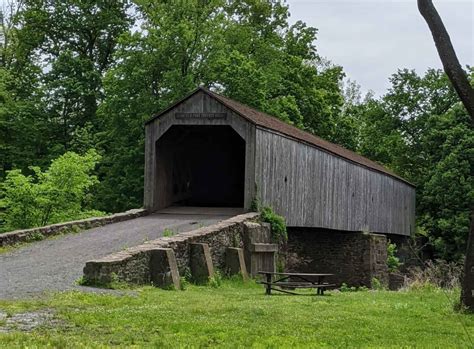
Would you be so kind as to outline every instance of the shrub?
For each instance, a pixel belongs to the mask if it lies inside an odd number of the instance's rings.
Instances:
[[[180,290],[184,291],[188,288],[189,284],[189,282],[187,278],[183,276],[181,277],[180,278]]]
[[[29,167],[33,174],[26,176],[19,170],[8,171],[6,178],[0,189],[0,205],[3,209],[2,218],[6,225],[4,230],[25,229],[70,220],[85,218],[89,199],[88,194],[89,189],[98,182],[97,177],[91,174],[100,157],[95,150],[90,150],[84,155],[68,152],[53,161],[48,169],[44,172],[38,167]],[[96,211],[89,211],[95,215],[100,215],[103,213]]]
[[[287,241],[287,232],[286,223],[284,217],[277,214],[273,211],[273,209],[267,206],[262,208],[261,213],[261,217],[262,221],[269,223],[271,226],[272,233],[275,240],[279,242],[283,242]]]
[[[342,292],[350,292],[367,291],[368,289],[368,288],[364,286],[357,287],[353,286],[349,286],[345,283],[342,283],[342,284],[339,290]]]
[[[36,233],[31,234],[27,239],[28,242],[41,241],[45,239],[45,237],[42,233],[38,232],[34,232]]]
[[[460,280],[463,270],[463,263],[457,262],[448,262],[444,260],[436,260],[434,261],[428,260],[423,268],[419,267],[413,267],[408,270],[407,279],[407,286],[410,288],[444,288],[451,289],[460,287]]]
[[[163,233],[163,237],[171,237],[175,235],[175,232],[168,228],[164,229]]]
[[[378,278],[374,277],[371,280],[371,286],[373,290],[384,290],[385,288],[382,284],[380,280]]]
[[[260,201],[256,196],[252,201],[250,206],[250,210],[254,212],[259,212],[261,207],[261,205]]]
[[[388,271],[390,272],[394,272],[398,271],[398,270],[401,265],[400,261],[398,257],[396,257],[397,249],[397,247],[395,243],[391,243],[389,239],[389,241],[387,245],[387,263]]]
[[[215,271],[214,275],[210,277],[209,278],[208,285],[213,288],[219,288],[222,284],[222,276],[220,272],[219,271]]]
[[[93,284],[84,276],[81,276],[80,278],[76,280],[76,284],[80,286],[89,286]]]

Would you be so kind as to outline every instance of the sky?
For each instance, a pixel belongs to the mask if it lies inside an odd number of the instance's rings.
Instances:
[[[343,67],[347,76],[360,85],[363,92],[371,91],[380,96],[390,87],[389,77],[400,68],[415,69],[420,75],[430,68],[442,68],[430,31],[422,16],[418,12],[416,0],[287,0],[291,14],[290,22],[303,21],[308,25],[318,28],[318,37],[316,47],[320,55]],[[461,64],[474,66],[474,0],[433,0],[435,5],[447,29]]]

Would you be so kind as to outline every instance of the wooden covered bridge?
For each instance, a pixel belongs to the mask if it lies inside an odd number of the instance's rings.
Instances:
[[[406,235],[414,231],[415,193],[414,186],[375,162],[285,123],[275,118],[203,88],[198,88],[189,95],[155,116],[146,123],[145,208],[155,210],[173,205],[250,207],[253,199],[257,198],[265,205],[269,205],[285,217],[289,227],[312,227],[351,231],[362,231]]]
[[[203,88],[199,88],[146,122],[144,207],[152,211],[175,205],[250,208],[253,200],[257,199],[264,205],[270,206],[278,213],[284,216],[290,229],[290,242],[317,262],[317,266],[309,264],[308,268],[325,267],[341,273],[351,273],[351,265],[359,263],[364,254],[354,255],[351,261],[347,256],[354,252],[350,245],[354,246],[353,236],[341,232],[370,232],[396,237],[407,236],[414,232],[415,218],[415,189],[413,185],[382,166],[353,152],[287,124],[276,118]],[[382,251],[379,245],[373,252],[372,261]],[[343,263],[347,264],[347,272],[342,271]]]

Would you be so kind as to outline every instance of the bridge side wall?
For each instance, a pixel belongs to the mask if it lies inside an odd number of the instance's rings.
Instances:
[[[404,235],[409,235],[414,232],[415,220],[415,189],[406,183],[384,174],[366,168],[312,146],[266,129],[256,128],[256,180],[257,194],[263,204],[272,206],[278,213],[286,217],[288,226],[297,227],[313,227],[347,231],[363,231]]]
[[[76,232],[83,230],[132,219],[147,215],[149,211],[142,209],[133,209],[125,212],[113,214],[108,216],[100,217],[95,217],[79,220],[59,223],[46,226],[14,231],[0,234],[0,247],[13,246],[22,243],[27,243],[41,240],[45,238],[61,234],[65,234],[71,232]]]
[[[175,254],[180,275],[184,276],[190,265],[190,243],[209,243],[213,265],[217,268],[223,270],[225,265],[225,253],[227,247],[242,247],[243,243],[244,222],[258,220],[259,213],[247,213],[223,221],[214,225],[183,233],[170,237],[163,237],[104,257],[96,260],[88,261],[83,270],[84,278],[88,283],[96,285],[105,284],[116,281],[139,284],[147,284],[151,283],[150,262],[152,251],[158,248],[172,248]]]

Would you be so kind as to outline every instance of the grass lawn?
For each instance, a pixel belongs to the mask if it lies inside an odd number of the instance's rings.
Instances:
[[[0,301],[0,310],[10,316],[16,313],[45,309],[55,312],[56,322],[28,333],[20,332],[0,333],[0,348],[26,347],[31,348],[48,346],[69,348],[80,347],[194,347],[217,346],[227,347],[284,348],[302,347],[323,348],[343,347],[438,348],[465,348],[472,347],[460,322],[464,323],[469,333],[474,339],[474,315],[455,313],[442,291],[434,289],[394,292],[385,291],[331,292],[322,297],[281,295],[265,296],[262,287],[252,282],[245,283],[227,280],[219,288],[190,286],[184,291],[168,291],[148,287],[138,288],[121,295],[72,292],[58,293],[44,299],[25,301]],[[449,296],[452,302],[458,299],[458,292],[450,292]]]

